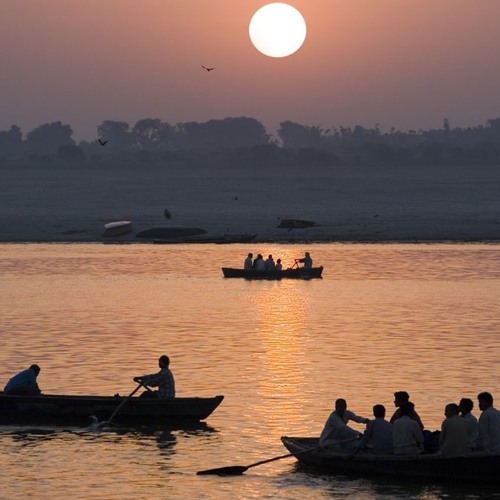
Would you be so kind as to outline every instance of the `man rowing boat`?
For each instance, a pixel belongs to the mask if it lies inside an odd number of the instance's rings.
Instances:
[[[133,378],[134,381],[142,384],[145,386],[158,387],[158,391],[146,391],[140,396],[149,397],[155,397],[161,399],[175,398],[175,383],[173,375],[169,367],[169,357],[166,355],[161,355],[158,361],[160,369],[158,373],[136,377]]]

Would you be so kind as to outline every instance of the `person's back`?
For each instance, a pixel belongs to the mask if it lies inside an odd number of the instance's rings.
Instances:
[[[467,424],[468,434],[468,449],[473,450],[477,447],[478,433],[478,421],[476,417],[472,414],[473,405],[473,401],[468,398],[462,398],[459,404],[459,409],[461,413],[461,417],[465,420]]]
[[[393,422],[393,438],[394,454],[399,455],[411,455],[420,453],[423,449],[423,444],[424,442],[422,430],[416,420],[410,418],[409,414],[412,408],[410,404],[403,404],[400,408],[402,415]]]
[[[34,363],[29,369],[21,371],[9,380],[4,389],[4,393],[8,395],[40,395],[41,391],[36,380],[37,377],[40,372],[40,367]]]
[[[466,421],[459,416],[459,410],[458,405],[451,403],[446,406],[445,411],[446,419],[442,422],[441,431],[439,439],[439,453],[444,456],[449,456],[463,454],[469,450],[468,443],[468,426]]]
[[[385,407],[382,405],[375,405],[373,408],[373,412],[375,419],[369,421],[368,423],[360,444],[360,448],[366,449],[378,455],[393,453],[393,427],[385,418]]]
[[[269,255],[265,262],[265,267],[266,271],[274,271],[276,266],[273,258],[272,255]]]
[[[261,254],[258,254],[257,258],[256,259],[253,264],[253,268],[258,271],[264,271],[265,269],[265,262]]]

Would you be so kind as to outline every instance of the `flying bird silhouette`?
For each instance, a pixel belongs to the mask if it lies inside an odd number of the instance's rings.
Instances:
[[[207,67],[203,65],[200,66],[208,72],[212,71],[216,68],[212,67]]]
[[[103,146],[107,144],[108,140],[102,141],[99,137],[98,141],[101,146]]]

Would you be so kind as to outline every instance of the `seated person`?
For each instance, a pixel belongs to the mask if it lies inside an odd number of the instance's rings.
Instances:
[[[414,410],[412,404],[408,402],[400,406],[400,417],[395,420],[393,424],[393,438],[394,454],[399,455],[415,455],[421,453],[424,447],[424,439],[422,431],[417,421],[410,416]]]
[[[175,383],[173,375],[169,367],[169,357],[163,354],[158,361],[160,369],[158,373],[136,377],[132,380],[139,382],[146,386],[158,387],[158,392],[146,391],[140,396],[149,397],[157,397],[160,399],[175,398]]]
[[[369,421],[359,444],[359,449],[370,451],[377,455],[393,453],[393,427],[385,418],[386,410],[383,405],[378,404],[373,407],[373,414],[375,419]]]
[[[337,399],[335,402],[335,409],[330,415],[320,436],[319,443],[322,446],[332,446],[339,445],[339,451],[352,451],[352,442],[362,435],[358,432],[346,424],[351,420],[358,423],[368,423],[369,419],[358,416],[351,411],[347,409],[347,404],[345,399]]]
[[[401,414],[401,409],[400,409],[403,404],[408,404],[412,405],[412,409],[409,414],[410,418],[414,419],[419,425],[421,430],[423,430],[424,426],[419,416],[414,408],[414,404],[409,401],[410,395],[405,391],[399,391],[394,393],[395,401],[394,399],[394,404],[397,409],[391,418],[389,423],[393,424],[396,419],[400,418]]]
[[[303,263],[305,268],[312,268],[313,266],[313,262],[309,252],[305,252],[305,256],[302,258],[296,260],[296,262],[298,262]]]
[[[441,431],[439,439],[439,454],[445,456],[449,456],[462,454],[468,451],[468,426],[466,421],[459,416],[459,406],[454,403],[446,404],[445,413],[446,418],[442,421]]]
[[[17,374],[9,380],[4,389],[4,393],[8,395],[16,395],[37,396],[41,394],[41,391],[36,380],[41,370],[37,364],[33,364],[27,369]]]

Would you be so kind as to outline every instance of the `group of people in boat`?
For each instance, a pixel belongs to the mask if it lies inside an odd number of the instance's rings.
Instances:
[[[472,413],[474,405],[470,398],[462,398],[459,404],[453,403],[446,404],[444,411],[445,417],[442,423],[440,431],[431,432],[426,430],[406,390],[394,393],[394,402],[396,409],[390,420],[385,420],[386,408],[379,403],[373,407],[373,420],[359,416],[347,409],[347,401],[341,398],[335,401],[335,409],[328,418],[320,436],[319,445],[335,451],[352,453],[369,452],[379,455],[393,454],[398,455],[416,455],[425,451],[435,451],[444,456],[452,456],[477,451],[500,453],[500,411],[494,408],[492,395],[487,392],[480,392],[477,397],[481,414],[478,420]],[[366,424],[366,430],[362,434],[347,425],[349,421]],[[437,443],[432,443],[435,438]]]
[[[167,355],[163,355],[158,358],[158,363],[160,370],[156,373],[133,377],[134,381],[141,384],[146,389],[141,395],[141,397],[146,397],[164,399],[175,398],[175,382],[174,377],[169,367],[170,363],[170,359]],[[41,370],[40,366],[36,364],[32,364],[29,368],[18,373],[9,380],[4,389],[4,394],[9,395],[37,396],[41,395],[41,391],[37,381],[37,378]],[[150,387],[157,387],[157,390],[151,390]]]
[[[259,253],[254,259],[253,253],[248,253],[248,254],[244,261],[243,269],[246,270],[269,271],[281,271],[283,268],[281,259],[279,257],[275,263],[272,253],[268,255],[267,259],[264,259],[263,255]],[[313,262],[309,252],[305,252],[304,258],[295,259],[295,264],[302,263],[305,268],[312,268]]]

